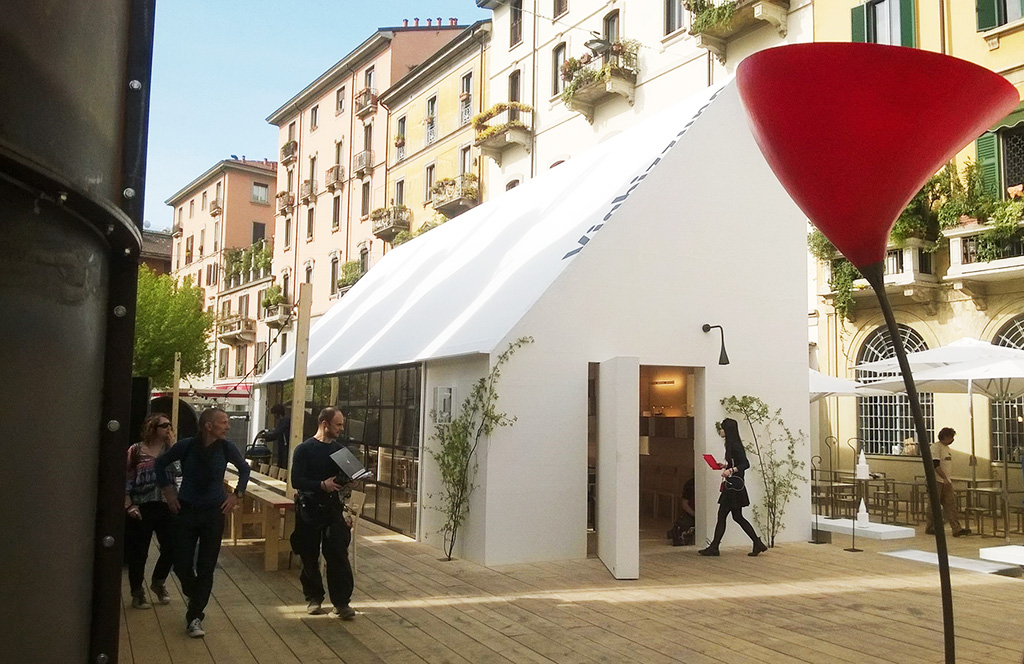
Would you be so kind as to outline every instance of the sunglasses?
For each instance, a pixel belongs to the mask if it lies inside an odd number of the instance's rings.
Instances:
[[[156,424],[156,428],[171,428],[172,426],[171,422],[163,422],[157,425]]]

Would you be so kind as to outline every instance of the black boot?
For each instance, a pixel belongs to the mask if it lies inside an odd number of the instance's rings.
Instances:
[[[768,550],[768,548],[763,542],[760,538],[754,540],[752,552],[746,555],[751,557],[755,557],[759,555],[759,554]]]
[[[719,548],[717,543],[709,542],[709,544],[705,549],[698,550],[698,554],[702,556],[720,556]]]

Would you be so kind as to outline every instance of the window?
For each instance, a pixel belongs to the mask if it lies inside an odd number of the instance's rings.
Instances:
[[[287,302],[289,298],[290,274],[288,273],[282,273],[282,295],[285,301]]]
[[[343,140],[339,139],[339,140],[335,142],[335,154],[334,165],[340,165],[341,163]]]
[[[1019,20],[1024,16],[1024,3],[1019,0],[977,0],[976,4],[977,26],[978,31],[982,31]]]
[[[227,369],[229,361],[229,348],[223,348],[219,350],[218,365],[218,378],[227,378]]]
[[[214,199],[219,202],[222,200],[221,196],[222,186],[222,182],[217,182],[215,190],[215,195]]]
[[[289,193],[294,192],[294,170],[290,168],[287,172],[287,190]]]
[[[185,260],[185,264],[188,265],[192,262],[193,258],[193,248],[194,240],[193,236],[189,236],[186,240]]]
[[[506,191],[510,190],[519,186],[520,182],[517,178],[508,182],[505,187]]]
[[[311,186],[310,192],[311,194],[315,193],[316,189],[317,160],[317,156],[311,156],[309,160],[309,178]],[[315,202],[315,199],[311,198],[311,202]]]
[[[916,438],[915,427],[908,398],[904,395],[895,395],[858,397],[858,436],[867,454],[890,455],[896,444],[901,444],[908,437]],[[895,357],[895,350],[887,328],[879,327],[868,336],[858,355],[857,364]],[[928,349],[923,339],[913,328],[900,324],[900,333],[908,353]],[[933,396],[930,392],[919,394],[930,442],[934,434]],[[858,370],[856,378],[859,382],[869,383],[895,374],[887,374]]]
[[[312,241],[314,233],[315,217],[315,211],[313,207],[309,207],[307,210],[307,220],[306,237],[307,241]]]
[[[611,44],[618,42],[620,38],[619,19],[619,12],[617,10],[609,13],[603,20],[603,37]],[[606,65],[613,56],[610,51],[605,51],[602,60]]]
[[[334,196],[332,203],[332,229],[337,230],[340,226],[341,198],[340,196]]]
[[[235,376],[242,376],[246,375],[247,353],[247,346],[238,346],[236,349],[236,357]]]
[[[1020,464],[1024,447],[1024,396],[1009,400],[990,400],[991,460],[1001,462],[1008,458],[1012,462]],[[1024,313],[1012,319],[1000,329],[993,340],[993,344],[1024,350]]]
[[[219,222],[214,222],[213,237],[213,251],[215,252],[219,250],[219,235],[220,233]]]
[[[203,257],[205,253],[205,229],[201,229],[199,237],[199,246],[198,248],[199,258]]]
[[[288,341],[288,333],[281,333],[281,354],[282,356],[287,353]]]
[[[251,242],[255,243],[265,239],[266,231],[266,224],[262,222],[254,222],[252,224],[252,238]]]
[[[207,192],[203,192],[202,194],[201,205],[201,210],[206,210],[207,206]]]
[[[256,346],[255,359],[255,372],[258,376],[265,372],[266,368],[267,342],[258,342]]]
[[[231,316],[231,300],[224,300],[221,304],[221,315],[223,318],[227,318]]]
[[[437,97],[433,96],[426,101],[426,143],[429,144],[436,140],[437,134]]]
[[[182,220],[183,211],[183,207],[179,207],[178,212],[178,221],[179,227]]]
[[[461,79],[460,106],[460,126],[464,126],[471,121],[472,113],[472,71],[463,75]]]
[[[407,120],[405,115],[397,120],[397,128],[395,140],[396,142],[396,160],[400,161],[404,159],[406,155],[406,151],[405,147],[406,139]]]
[[[912,47],[916,46],[915,24],[915,0],[870,0],[851,9],[852,32],[851,41],[905,46]]]
[[[1024,183],[1024,106],[1006,117],[994,131],[987,132],[976,140],[976,159],[981,175],[983,187],[990,194],[1000,198],[1004,197],[1007,189]]]
[[[370,67],[364,71],[364,87],[367,89],[374,89],[374,80],[375,76],[373,67]]]
[[[554,0],[553,5],[553,9],[552,16],[557,18],[568,11],[568,0]]]
[[[190,219],[194,217],[194,203],[195,203],[194,199],[190,201],[189,206],[189,217]]]
[[[395,182],[394,203],[397,206],[404,206],[405,204],[404,192],[405,188],[405,184],[404,179],[400,179]]]
[[[289,217],[285,217],[284,222],[283,244],[285,248],[289,248],[291,245],[291,238],[292,232],[291,225],[292,221],[290,215]]]
[[[288,142],[296,140],[296,124],[294,121],[289,124],[288,131]]]
[[[521,101],[521,70],[516,70],[511,72],[508,78],[508,102],[517,102]],[[518,120],[519,116],[519,111],[515,109],[508,109],[508,121],[511,122]]]
[[[238,300],[238,315],[244,318],[249,316],[249,295],[245,294],[240,296]]]
[[[256,311],[256,319],[261,321],[264,317],[265,311],[263,304],[266,295],[267,289],[263,288],[258,290],[257,293],[256,304],[257,302]]]
[[[686,0],[665,0],[665,34],[667,35],[682,29],[686,26],[684,22]]]
[[[361,217],[366,217],[370,214],[371,188],[370,181],[365,181],[362,183],[361,200]]]
[[[523,13],[522,4],[522,0],[513,0],[510,4],[510,48],[522,43],[522,17]]]
[[[313,266],[308,264],[305,268],[305,283],[312,284],[313,272]]]
[[[346,88],[343,86],[337,90],[336,95],[336,113],[340,113],[344,112],[345,108],[345,102]]]
[[[205,284],[208,286],[215,285],[217,282],[217,270],[218,266],[215,262],[206,266],[206,277]]]
[[[254,182],[252,186],[251,198],[252,202],[260,204],[269,204],[269,186],[264,183]]]
[[[367,246],[362,246],[359,253],[360,272],[363,273],[367,272],[369,268],[368,261],[369,254],[369,250]]]
[[[318,106],[315,106],[310,109],[310,131],[315,130],[318,126]]]
[[[459,174],[462,175],[472,172],[471,146],[467,145],[459,149]]]
[[[337,294],[338,290],[338,281],[340,277],[339,270],[340,263],[339,258],[336,256],[331,259],[330,291],[332,295]]]
[[[435,164],[430,164],[425,169],[424,181],[425,187],[424,200],[428,202],[432,200],[432,189],[435,179]]]
[[[559,95],[563,89],[563,81],[561,73],[562,66],[566,61],[566,47],[565,43],[560,43],[552,50],[552,79],[551,96]]]
[[[364,150],[368,151],[372,149],[373,135],[373,125],[374,124],[370,123],[363,126],[363,136]]]

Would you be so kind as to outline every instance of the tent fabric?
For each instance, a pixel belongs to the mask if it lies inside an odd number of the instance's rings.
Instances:
[[[307,375],[311,377],[462,355],[490,353],[557,278],[604,223],[629,223],[614,216],[617,208],[627,197],[658,194],[644,190],[643,181],[725,86],[711,87],[665,111],[409,242],[391,250],[310,328]],[[264,384],[292,379],[295,353],[291,351],[259,380]]]
[[[969,337],[965,337],[944,346],[908,354],[907,359],[912,371],[916,370],[974,361],[1003,358],[1024,358],[1024,351],[1006,346],[1001,346]],[[897,357],[892,357],[876,361],[857,365],[857,369],[864,371],[871,371],[879,373],[900,373]]]
[[[889,391],[875,390],[856,381],[844,379],[820,372],[809,368],[809,383],[810,403],[822,398],[834,396],[873,396],[889,394]]]

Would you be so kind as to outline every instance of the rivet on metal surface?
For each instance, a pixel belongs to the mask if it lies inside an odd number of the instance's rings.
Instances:
[[[114,315],[119,318],[125,316],[126,312],[127,312],[126,308],[122,305],[116,305],[113,311]]]
[[[107,427],[109,431],[114,432],[118,431],[120,427],[120,423],[116,420],[111,420],[107,422]]]
[[[126,248],[123,250],[125,256],[130,256],[131,254],[131,252],[130,248]]]
[[[134,198],[134,197],[136,193],[134,189],[130,187],[129,188],[125,188],[123,192],[124,197],[129,199]]]
[[[129,88],[133,90],[140,90],[142,87],[142,83],[138,80],[134,79],[129,82]]]
[[[114,232],[115,228],[116,227],[112,224],[108,224],[106,228],[106,234],[110,235]]]
[[[109,657],[106,653],[101,653],[97,655],[96,660],[97,664],[109,664]]]
[[[102,545],[106,548],[111,548],[115,545],[115,540],[113,536],[107,535],[102,538]]]
[[[67,201],[68,196],[66,192],[59,192],[58,194],[59,200],[63,203]]]

